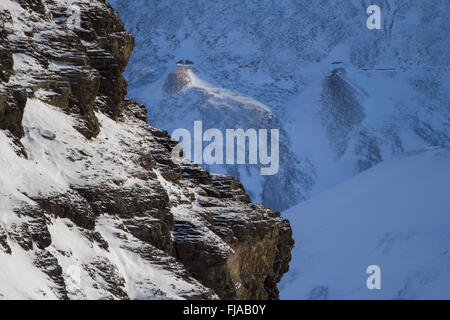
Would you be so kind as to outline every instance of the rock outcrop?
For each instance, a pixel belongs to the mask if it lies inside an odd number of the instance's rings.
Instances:
[[[0,162],[3,167],[0,176],[0,271],[11,280],[0,285],[0,297],[79,299],[87,298],[96,299],[278,299],[277,283],[288,269],[293,243],[290,225],[278,212],[252,203],[240,182],[229,176],[212,174],[192,163],[175,164],[171,159],[171,153],[176,143],[165,132],[147,125],[147,109],[136,101],[125,100],[127,84],[122,75],[134,45],[133,37],[126,31],[118,16],[106,1],[38,0],[4,0],[0,5]],[[22,288],[22,275],[14,274],[8,266],[20,263],[31,285]]]

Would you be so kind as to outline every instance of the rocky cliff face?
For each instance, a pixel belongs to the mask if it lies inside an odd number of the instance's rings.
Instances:
[[[176,143],[165,132],[148,126],[146,107],[136,102],[124,99],[127,85],[122,75],[134,46],[134,39],[125,29],[119,18],[106,1],[38,0],[5,0],[0,3],[0,280],[0,298],[117,299],[206,299],[215,298],[238,299],[278,299],[277,283],[288,269],[293,243],[289,222],[281,218],[278,212],[250,203],[249,198],[239,181],[229,176],[211,174],[195,164],[173,164],[170,155]]]

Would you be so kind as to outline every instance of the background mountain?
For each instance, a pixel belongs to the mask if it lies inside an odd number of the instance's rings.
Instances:
[[[428,3],[417,1],[375,1],[382,9],[382,30],[369,30],[366,26],[366,8],[373,2],[365,1],[220,1],[130,1],[112,0],[111,4],[118,10],[127,28],[138,40],[125,75],[130,84],[129,96],[147,105],[150,110],[149,123],[171,132],[178,127],[192,130],[194,120],[203,120],[203,128],[280,128],[281,159],[280,172],[274,176],[261,177],[255,166],[213,166],[212,171],[230,173],[242,181],[253,200],[279,210],[284,210],[384,160],[411,150],[449,143],[449,41],[445,28],[449,3],[445,0]],[[195,62],[186,73],[175,64],[181,59]],[[183,81],[174,83],[181,72]]]
[[[277,283],[288,269],[293,241],[289,223],[277,212],[252,203],[240,182],[230,176],[213,174],[191,163],[176,166],[171,159],[171,153],[176,143],[165,132],[147,125],[147,109],[137,102],[124,99],[128,87],[122,75],[134,45],[134,39],[125,29],[116,12],[103,0],[1,0],[0,8],[0,299],[278,299]]]
[[[284,214],[293,222],[296,245],[291,271],[283,282],[282,298],[412,298],[449,297],[447,247],[450,205],[445,196],[448,186],[450,130],[450,42],[446,28],[450,3],[445,0],[428,2],[408,0],[266,1],[137,1],[111,0],[128,29],[138,40],[125,75],[130,84],[129,96],[147,105],[150,111],[149,122],[170,132],[177,128],[192,129],[193,120],[203,120],[204,128],[280,128],[280,172],[274,176],[260,177],[257,166],[212,166],[211,171],[230,173],[242,181],[252,199],[278,210],[290,209]],[[370,291],[365,287],[366,266],[380,263],[384,276],[382,292]],[[372,3],[381,7],[382,30],[368,30],[366,9]],[[176,64],[180,59],[193,61],[194,65],[180,66]]]

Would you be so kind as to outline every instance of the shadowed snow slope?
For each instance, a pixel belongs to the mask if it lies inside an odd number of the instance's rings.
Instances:
[[[283,216],[291,221],[296,242],[290,271],[283,279],[281,285],[281,298],[290,299],[449,299],[450,265],[450,149],[446,147],[418,152],[388,160],[345,182],[285,212]],[[381,269],[381,290],[369,290],[366,286],[366,267],[377,264]]]

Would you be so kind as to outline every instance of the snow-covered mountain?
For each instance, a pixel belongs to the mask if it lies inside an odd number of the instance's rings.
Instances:
[[[105,0],[1,0],[0,13],[0,298],[67,299],[276,299],[279,295],[277,284],[288,269],[293,243],[290,225],[279,213],[254,202],[279,210],[290,209],[283,214],[293,221],[297,243],[291,270],[282,282],[282,298],[448,298],[448,215],[450,115],[449,39],[446,28],[450,3],[446,0],[429,1],[397,0],[374,1],[381,7],[382,30],[366,29],[366,9],[373,1],[361,0],[315,1],[247,1],[111,0],[126,26]],[[202,120],[205,128],[280,129],[280,171],[274,176],[260,176],[260,165],[210,165],[205,169],[192,163],[174,164],[171,155],[176,144],[164,130],[192,129],[194,120]],[[382,291],[366,289],[367,265],[381,266]]]
[[[148,125],[146,106],[125,98],[127,85],[122,75],[134,45],[134,39],[125,29],[116,12],[103,0],[0,0],[0,299],[277,299],[279,294],[277,284],[288,269],[293,243],[290,225],[278,212],[251,203],[249,197],[239,181],[230,176],[213,174],[192,163],[175,164],[172,160],[172,151],[176,144],[165,132]]]
[[[138,40],[125,75],[130,84],[129,96],[147,105],[150,110],[149,123],[172,132],[176,128],[192,129],[194,120],[202,120],[204,128],[280,128],[280,170],[277,175],[261,177],[255,166],[214,165],[210,170],[229,173],[242,180],[253,200],[279,210],[286,209],[333,185],[393,156],[430,145],[439,145],[449,141],[449,40],[445,27],[450,4],[445,0],[429,2],[403,0],[387,1],[282,1],[147,1],[111,0],[111,4],[119,12],[127,28]],[[366,9],[371,4],[379,4],[382,14],[382,30],[369,30],[366,26]],[[180,85],[174,86],[170,79],[181,71],[176,63],[180,60],[189,60],[194,63]]]

